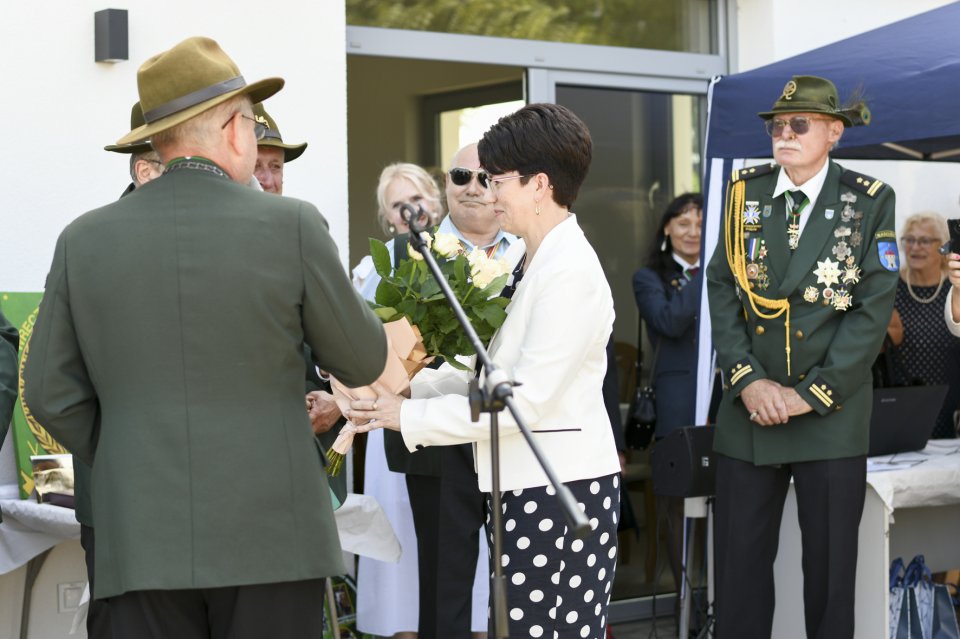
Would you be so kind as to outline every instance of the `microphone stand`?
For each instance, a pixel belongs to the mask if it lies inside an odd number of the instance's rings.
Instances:
[[[470,382],[470,408],[472,421],[479,421],[480,412],[490,413],[492,484],[491,493],[494,548],[494,575],[491,586],[494,633],[495,639],[505,639],[509,636],[507,613],[507,585],[502,568],[502,513],[499,470],[499,436],[498,413],[505,408],[509,409],[526,441],[553,488],[568,525],[578,539],[585,538],[592,530],[584,513],[580,511],[570,490],[560,482],[514,402],[512,387],[517,384],[510,380],[504,371],[496,367],[474,329],[421,234],[427,230],[429,218],[419,206],[416,210],[411,204],[405,203],[400,206],[401,215],[410,228],[409,242],[423,257],[474,348],[486,373],[483,388],[476,379]]]

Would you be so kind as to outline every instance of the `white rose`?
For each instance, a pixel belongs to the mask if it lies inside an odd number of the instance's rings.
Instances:
[[[488,259],[484,254],[484,259],[478,261],[471,266],[471,272],[472,282],[474,286],[481,289],[486,287],[496,278],[507,273],[509,268],[503,259]]]
[[[446,258],[452,258],[463,251],[462,246],[455,235],[446,233],[439,233],[434,237],[433,250],[440,256]]]
[[[422,261],[423,257],[421,253],[408,242],[407,245],[407,250],[408,254],[411,258],[415,260]],[[430,248],[432,244],[432,237],[426,232],[422,232],[421,236],[426,242],[428,248]]]
[[[488,259],[485,251],[475,247],[471,252],[467,254],[467,258],[468,262],[472,269],[479,263]]]

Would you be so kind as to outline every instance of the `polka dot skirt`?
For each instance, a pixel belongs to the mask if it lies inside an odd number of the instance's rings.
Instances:
[[[507,583],[507,602],[510,638],[582,639],[603,639],[606,635],[607,612],[616,565],[617,545],[616,533],[620,506],[619,473],[599,478],[580,480],[566,484],[590,521],[592,532],[585,540],[576,539],[570,532],[551,486],[505,492],[502,498],[504,532],[501,562]],[[493,553],[492,521],[488,513],[487,528]],[[488,512],[492,506],[488,495]]]

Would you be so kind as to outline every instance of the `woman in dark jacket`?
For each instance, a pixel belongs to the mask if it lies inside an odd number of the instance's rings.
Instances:
[[[647,361],[656,392],[657,418],[655,437],[658,441],[679,427],[695,425],[696,385],[698,355],[697,334],[703,276],[700,267],[702,196],[694,193],[686,193],[674,199],[664,212],[645,267],[634,273],[633,284],[639,313],[647,328],[647,335],[655,355]],[[683,528],[683,499],[657,495],[658,524],[667,526],[669,556],[676,587],[680,589]]]

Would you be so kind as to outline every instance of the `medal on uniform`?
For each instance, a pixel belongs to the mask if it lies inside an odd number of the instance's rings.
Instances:
[[[829,257],[822,261],[817,260],[818,268],[813,271],[813,274],[817,276],[817,283],[826,285],[828,287],[833,284],[838,284],[841,273],[839,269],[839,262],[834,262]],[[826,296],[826,290],[824,290],[824,296]]]
[[[836,292],[832,300],[832,304],[835,310],[840,311],[844,311],[848,310],[852,303],[852,295],[844,288],[840,288]]]
[[[842,277],[842,283],[851,285],[859,282],[862,272],[860,268],[854,264],[848,264],[848,265],[844,270]]]
[[[768,205],[764,205],[762,214],[764,218],[768,218],[771,216],[772,212],[772,205],[766,204]]]
[[[809,286],[804,289],[803,298],[806,302],[811,303],[815,303],[819,296],[819,292],[817,288],[813,286]]]
[[[862,234],[858,231],[853,231],[850,236],[850,245],[855,248],[861,244],[862,240]]]
[[[834,216],[834,210],[832,209],[826,209],[825,212],[825,219],[830,220],[832,220]]]
[[[795,222],[791,222],[788,226],[787,232],[788,236],[788,245],[791,250],[797,249],[799,245],[800,233],[799,223]]]
[[[758,278],[759,272],[759,265],[755,263],[750,263],[746,265],[746,272],[747,278],[753,280]]]
[[[845,241],[841,240],[833,247],[832,252],[838,260],[842,261],[852,254],[849,245]]]
[[[744,224],[753,225],[759,224],[760,220],[760,216],[759,201],[746,201],[743,213],[743,218]]]
[[[769,276],[767,272],[767,265],[763,264],[758,264],[758,273],[756,281],[756,285],[758,289],[762,291],[767,289],[769,286]]]
[[[853,220],[854,216],[854,211],[852,207],[847,203],[841,212],[841,221],[847,223]]]
[[[834,230],[834,235],[836,238],[841,239],[850,236],[852,231],[850,227],[846,226],[840,226]]]
[[[822,293],[823,299],[825,305],[829,304],[834,296],[835,291],[829,287],[825,287]]]

